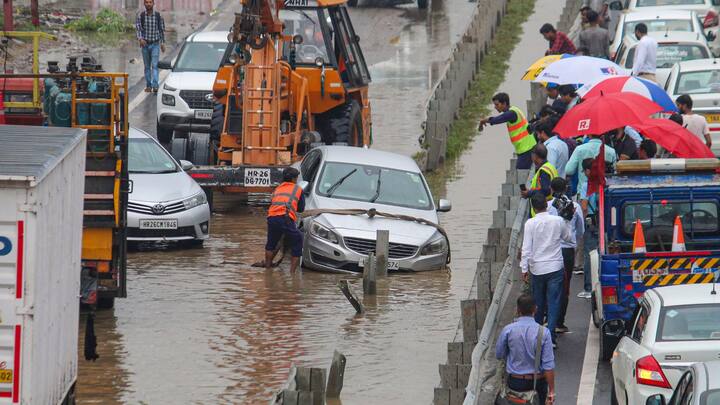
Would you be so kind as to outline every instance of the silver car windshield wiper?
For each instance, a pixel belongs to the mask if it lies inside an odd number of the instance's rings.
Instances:
[[[169,170],[151,171],[137,171],[130,170],[129,173],[142,174],[162,174],[175,173],[178,171],[175,169],[167,169]]]
[[[379,197],[380,193],[381,181],[382,169],[379,169],[378,173],[378,177],[376,187],[376,192],[372,199],[368,202],[374,203]]]
[[[331,198],[333,194],[342,183],[353,174],[357,171],[357,167],[353,169],[342,177],[331,186],[327,191],[327,196]]]

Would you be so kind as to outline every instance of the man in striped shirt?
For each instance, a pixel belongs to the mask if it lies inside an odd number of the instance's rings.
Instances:
[[[164,35],[165,27],[163,18],[160,13],[154,10],[154,0],[144,0],[145,10],[139,13],[136,19],[136,34],[141,48],[145,70],[144,72],[146,83],[145,92],[158,92],[158,87],[159,75],[158,64],[160,52],[165,52],[165,40]]]

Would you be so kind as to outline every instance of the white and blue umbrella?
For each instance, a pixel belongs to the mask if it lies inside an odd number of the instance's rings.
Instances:
[[[605,59],[586,56],[578,56],[574,57],[562,59],[549,64],[532,82],[550,82],[562,85],[567,84],[580,85],[597,82],[607,77],[627,75],[626,70],[613,62]]]
[[[581,97],[586,99],[592,97],[599,96],[602,94],[607,94],[627,92],[635,93],[651,100],[662,107],[665,112],[678,112],[675,104],[668,94],[657,84],[651,81],[645,79],[632,76],[621,76],[619,77],[612,77],[603,79],[595,83],[588,84],[578,89],[577,94]]]

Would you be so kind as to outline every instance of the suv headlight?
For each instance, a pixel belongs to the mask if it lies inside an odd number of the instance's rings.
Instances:
[[[311,234],[321,239],[323,239],[335,244],[339,243],[338,242],[338,238],[336,234],[328,228],[324,226],[317,223],[313,223],[311,227]]]
[[[172,87],[165,83],[163,86],[163,89],[169,91],[173,92],[177,90],[177,88]]]
[[[199,206],[203,204],[207,203],[207,198],[204,192],[201,191],[201,192],[187,199],[183,200],[183,203],[186,210]]]
[[[435,255],[447,252],[448,245],[445,237],[441,235],[441,237],[433,240],[423,247],[421,251],[421,255],[426,256],[431,255]]]
[[[175,96],[170,94],[162,94],[161,99],[163,105],[174,106],[175,106],[176,102],[175,100]]]

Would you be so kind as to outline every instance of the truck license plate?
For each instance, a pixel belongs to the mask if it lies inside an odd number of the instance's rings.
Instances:
[[[140,229],[178,229],[178,219],[141,219],[140,222]]]
[[[246,168],[244,172],[244,182],[246,187],[271,187],[271,170],[268,168]]]
[[[668,268],[652,269],[650,268],[642,270],[633,270],[633,283],[643,283],[644,277],[648,276],[661,275],[668,275],[669,273]]]
[[[13,377],[13,370],[4,369],[0,369],[0,383],[12,383]]]
[[[387,265],[388,270],[399,270],[399,262],[395,261],[389,261],[388,260]],[[364,268],[366,259],[364,258],[363,258],[359,260],[359,267]]]
[[[210,120],[212,119],[212,115],[213,111],[211,110],[195,110],[194,115],[195,119]]]

